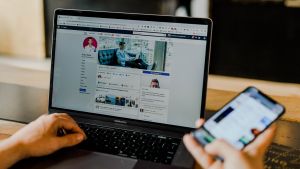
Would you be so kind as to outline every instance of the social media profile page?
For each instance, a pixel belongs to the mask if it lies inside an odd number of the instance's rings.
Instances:
[[[157,22],[152,22],[98,18],[94,20],[95,24],[106,22],[102,26],[109,26],[104,29],[90,25],[90,27],[78,24],[72,25],[76,19],[70,16],[58,18],[58,23],[56,39],[52,103],[54,107],[107,115],[187,127],[194,127],[194,122],[200,115],[206,49],[207,25],[198,25],[182,24],[162,23],[161,30],[157,34]],[[182,33],[186,38],[174,36]]]

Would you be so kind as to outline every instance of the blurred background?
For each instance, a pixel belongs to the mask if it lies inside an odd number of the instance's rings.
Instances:
[[[0,62],[15,64],[26,67],[36,67],[40,69],[50,69],[48,65],[50,58],[53,10],[57,8],[65,8],[97,10],[172,15],[182,16],[203,17],[209,17],[213,19],[214,23],[210,72],[212,74],[267,80],[281,82],[300,83],[300,0],[153,0],[149,1],[141,0],[25,0],[0,0]]]

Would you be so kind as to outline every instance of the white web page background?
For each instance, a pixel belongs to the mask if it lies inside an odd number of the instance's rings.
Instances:
[[[87,53],[84,49],[82,43],[87,37],[93,37],[98,41],[104,37],[111,37],[110,33],[105,35],[94,32],[61,29],[57,29],[55,59],[55,63],[53,85],[52,106],[55,107],[108,115],[163,123],[188,127],[194,127],[194,123],[200,116],[203,80],[206,49],[206,41],[202,40],[198,40],[167,38],[145,36],[115,35],[119,38],[136,39],[141,39],[155,41],[166,41],[165,66],[165,72],[169,75],[149,74],[142,73],[145,70],[131,68],[106,65],[99,64],[98,55],[99,48],[95,52]],[[158,79],[161,87],[158,89],[150,88],[150,79]],[[133,78],[136,76],[139,78],[129,80],[128,85],[118,78],[127,75]],[[146,96],[146,100],[150,98],[157,101],[151,103],[145,102],[145,95],[142,94],[149,91],[156,96]],[[107,73],[118,72],[122,74],[116,75],[114,79]],[[117,100],[117,103],[111,103],[110,98]],[[98,79],[100,75],[109,79]],[[118,82],[114,85],[112,82]]]

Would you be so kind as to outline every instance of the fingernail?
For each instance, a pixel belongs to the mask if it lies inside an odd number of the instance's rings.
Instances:
[[[84,139],[83,135],[79,134],[77,137],[77,139],[78,141],[82,141]]]

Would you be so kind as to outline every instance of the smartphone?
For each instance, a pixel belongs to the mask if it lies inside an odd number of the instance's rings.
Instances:
[[[237,96],[206,121],[202,127],[192,132],[192,134],[199,143],[204,146],[212,142],[216,139],[224,139],[236,148],[240,150],[242,149],[250,143],[261,133],[265,130],[275,121],[284,114],[285,110],[284,106],[278,103],[254,87],[249,87],[246,89]]]

